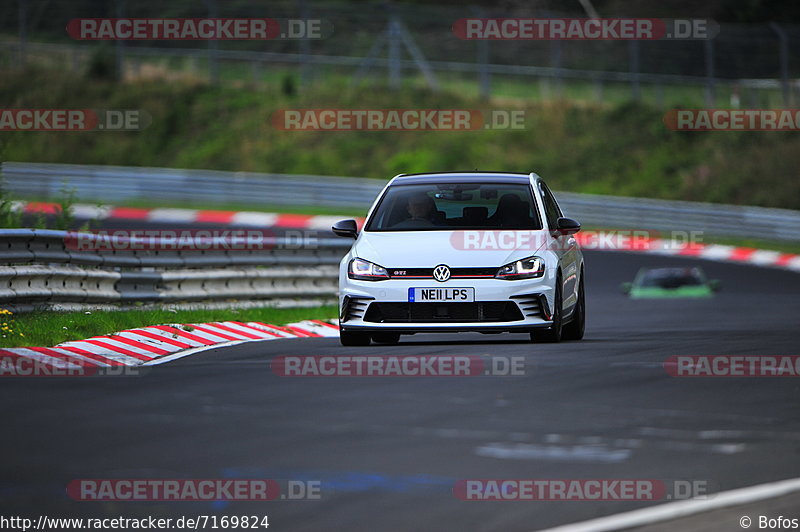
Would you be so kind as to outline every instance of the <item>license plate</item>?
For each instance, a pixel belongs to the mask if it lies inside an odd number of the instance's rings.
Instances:
[[[408,302],[474,302],[474,288],[446,288],[408,288]]]

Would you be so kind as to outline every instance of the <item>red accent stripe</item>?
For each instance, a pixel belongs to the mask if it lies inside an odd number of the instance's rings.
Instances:
[[[93,338],[102,339],[113,340],[147,351],[151,352],[157,355],[162,355],[171,354],[171,352],[163,349],[152,346],[146,343],[118,336],[100,336]]]
[[[242,338],[232,337],[221,332],[216,332],[200,326],[196,325],[192,325],[195,329],[208,334],[222,338],[228,340],[237,341]]]
[[[319,320],[309,320],[315,323],[334,329],[338,331],[339,327],[330,323]]]
[[[234,321],[230,323],[232,323],[258,331],[258,332],[264,334],[268,334],[277,337],[282,338],[282,336],[275,333],[271,331],[266,331],[262,329],[257,328],[247,324],[248,323]]]
[[[174,327],[164,325],[154,326],[152,327],[172,334],[176,334],[182,337],[187,338],[200,343],[204,345],[214,345],[216,342],[209,340],[182,330]]]
[[[104,362],[110,365],[117,366],[124,366],[125,364],[119,361],[97,354],[76,347],[70,346],[56,346],[60,349],[68,350],[94,360]]]
[[[107,349],[111,352],[115,352],[127,355],[134,358],[144,361],[150,361],[155,357],[151,357],[125,349],[121,347],[105,343],[105,342],[92,338],[94,339],[88,339],[83,341],[102,348]]]
[[[219,328],[229,332],[233,334],[244,336],[251,339],[263,339],[263,337],[254,335],[254,334],[242,331],[240,331],[224,325],[218,322],[215,322],[210,324],[217,328]]]
[[[58,203],[44,202],[30,202],[25,205],[24,210],[25,213],[32,213],[55,214],[59,213],[61,211],[61,207]]]
[[[142,330],[136,329],[138,330],[126,330],[121,332],[126,332],[143,336],[162,342],[167,343],[179,348],[186,349],[193,347],[191,345],[158,335],[149,331]]]
[[[230,224],[237,213],[236,211],[199,210],[196,217],[196,222],[209,223],[215,223]]]
[[[96,367],[96,364],[79,359],[74,358],[62,353],[52,350],[48,348],[38,347],[27,347],[25,348],[35,352],[61,360],[75,365],[82,366],[87,366]]]
[[[123,207],[114,207],[111,211],[109,215],[110,218],[139,219],[146,219],[152,209]]]
[[[308,227],[308,226],[313,215],[285,214],[279,214],[276,219],[275,226],[279,227],[302,228]]]
[[[745,261],[749,259],[752,254],[758,250],[751,248],[738,247],[734,249],[729,257],[729,260],[741,261]]]

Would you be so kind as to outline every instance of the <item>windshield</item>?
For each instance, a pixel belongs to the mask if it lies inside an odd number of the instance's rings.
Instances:
[[[531,193],[530,187],[526,184],[459,183],[441,184],[395,185],[388,189],[367,224],[366,231],[406,231],[488,229],[534,230],[543,229]]]
[[[641,287],[675,288],[679,288],[685,286],[698,286],[704,284],[700,273],[693,269],[664,269],[660,270],[649,270],[643,277],[641,283]]]

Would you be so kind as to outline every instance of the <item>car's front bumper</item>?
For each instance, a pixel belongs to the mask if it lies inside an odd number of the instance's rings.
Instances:
[[[553,291],[552,281],[544,278],[509,281],[493,279],[460,279],[439,283],[433,280],[411,279],[394,279],[375,282],[346,279],[340,285],[340,325],[343,330],[411,333],[418,332],[460,332],[471,331],[491,333],[496,332],[526,332],[552,325]],[[403,308],[407,305],[440,305],[436,303],[408,303],[408,288],[468,288],[475,289],[475,304],[498,304],[508,301],[518,307],[518,319],[504,321],[496,319],[488,320],[475,319],[457,320],[451,316],[429,317],[423,321],[414,321],[413,315],[419,313],[410,311],[407,318],[397,318],[386,320],[376,319],[376,312],[372,312],[370,308],[373,304],[394,303]],[[450,303],[456,305],[465,305],[468,303]]]

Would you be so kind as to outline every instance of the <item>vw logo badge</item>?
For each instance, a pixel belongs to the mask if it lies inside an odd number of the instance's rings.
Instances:
[[[451,274],[450,270],[447,266],[442,264],[435,267],[433,271],[433,275],[434,279],[440,282],[445,282],[450,278]]]

